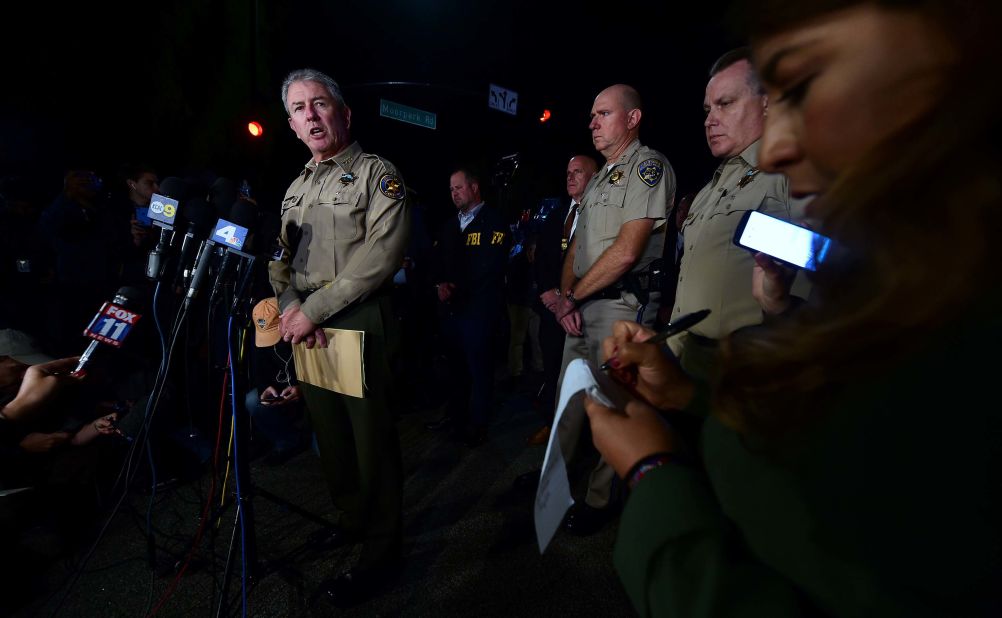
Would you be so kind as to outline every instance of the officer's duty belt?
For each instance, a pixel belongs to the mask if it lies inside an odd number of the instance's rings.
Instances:
[[[392,280],[389,280],[368,296],[369,299],[392,295],[393,287]],[[299,292],[301,302],[303,302],[310,296],[316,292],[328,287],[326,283],[325,284],[305,289]]]
[[[599,299],[619,299],[626,286],[622,280],[593,294],[586,300]]]

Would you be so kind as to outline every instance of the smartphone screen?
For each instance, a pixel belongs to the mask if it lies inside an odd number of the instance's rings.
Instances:
[[[734,244],[758,252],[764,253],[795,267],[813,270],[824,260],[831,246],[831,239],[808,229],[756,211],[749,211],[744,214],[735,233]]]
[[[153,222],[149,215],[148,211],[149,211],[148,207],[137,206],[135,210],[135,215],[138,222],[142,225],[148,227],[152,226]]]

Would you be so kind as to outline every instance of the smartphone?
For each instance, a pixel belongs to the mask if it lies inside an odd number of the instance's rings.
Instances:
[[[757,211],[746,211],[738,225],[733,238],[734,244],[752,251],[764,253],[783,263],[800,269],[815,270],[826,257],[831,247],[831,239],[806,228]]]
[[[153,220],[149,216],[149,207],[137,206],[135,210],[135,217],[138,222],[142,225],[150,228],[153,224]]]
[[[278,396],[280,397],[262,397],[261,400],[262,402],[271,403],[277,402],[284,401],[284,397]]]

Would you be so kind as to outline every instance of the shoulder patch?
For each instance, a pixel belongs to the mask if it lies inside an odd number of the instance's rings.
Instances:
[[[639,177],[644,183],[650,187],[654,187],[658,184],[662,177],[664,172],[664,166],[663,162],[656,158],[650,158],[640,163],[637,168],[637,172]]]
[[[382,176],[379,181],[379,189],[382,194],[391,199],[400,199],[404,197],[405,193],[404,185],[398,176],[387,173]]]

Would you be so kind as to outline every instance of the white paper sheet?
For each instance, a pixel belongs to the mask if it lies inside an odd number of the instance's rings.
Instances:
[[[589,364],[583,358],[570,362],[565,372],[555,417],[545,455],[534,506],[534,518],[538,544],[541,555],[552,539],[567,511],[575,503],[571,496],[566,466],[560,447],[560,419],[570,408],[571,412],[583,414],[583,399],[585,390],[594,390],[597,384]]]

